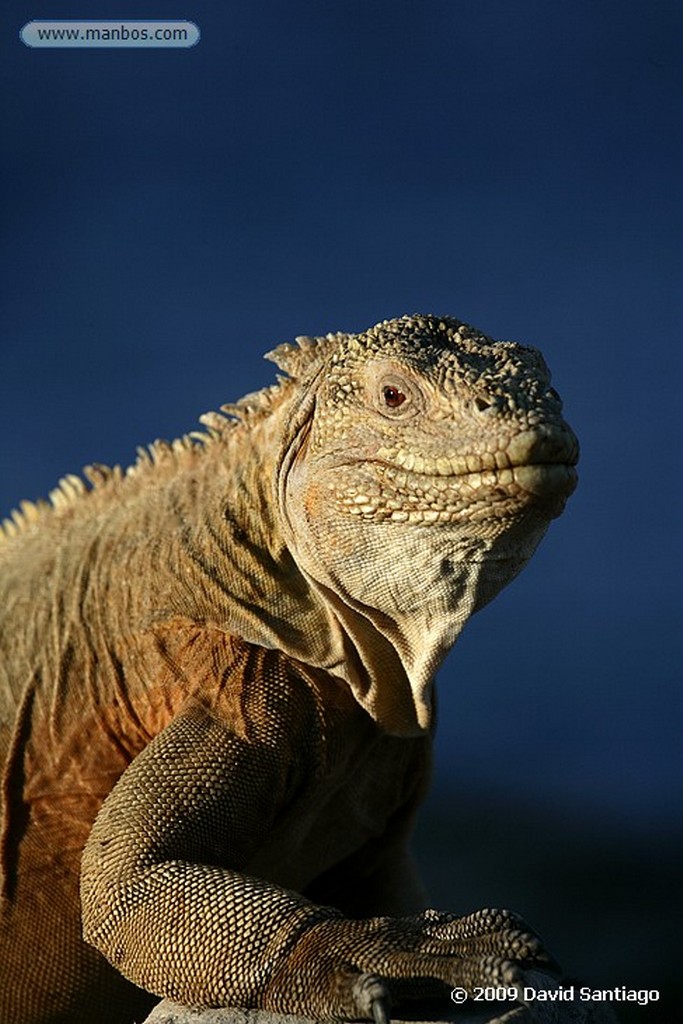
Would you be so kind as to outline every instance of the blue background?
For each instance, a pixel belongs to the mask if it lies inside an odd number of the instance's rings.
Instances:
[[[517,900],[543,917],[550,903],[583,907],[583,927],[563,941],[575,963],[614,984],[652,984],[666,959],[665,916],[673,898],[660,873],[683,841],[681,730],[681,346],[682,7],[676,2],[506,0],[183,3],[4,5],[1,68],[3,87],[3,302],[0,365],[0,511],[47,493],[58,477],[91,461],[128,464],[138,444],[194,429],[198,414],[273,380],[260,353],[299,333],[362,329],[381,319],[419,310],[453,314],[496,336],[541,347],[583,448],[580,487],[524,575],[472,622],[440,675],[440,728],[431,822],[441,822],[437,845],[448,852],[469,839],[485,893],[497,888],[522,834],[528,873]],[[17,33],[30,18],[191,18],[202,38],[191,50],[54,50],[25,48]],[[576,840],[563,877],[550,871],[538,900],[539,874]],[[457,881],[444,863],[433,879],[450,900]],[[544,860],[542,836],[554,844]]]

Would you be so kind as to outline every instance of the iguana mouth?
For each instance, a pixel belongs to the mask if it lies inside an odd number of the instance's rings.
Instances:
[[[375,486],[352,488],[344,493],[340,503],[354,516],[384,521],[424,523],[497,520],[501,522],[510,516],[517,516],[523,509],[533,506],[543,510],[544,517],[551,519],[559,515],[577,484],[577,473],[573,466],[566,463],[542,463],[437,476],[404,469],[384,463],[375,464],[380,471]]]
[[[548,518],[557,517],[577,484],[578,443],[571,431],[540,427],[501,440],[496,451],[439,456],[423,455],[383,446],[365,455],[363,461],[378,474],[373,484],[370,476],[344,492],[342,503],[349,512],[362,517],[386,520],[424,522],[451,522],[469,517],[475,522],[491,518],[501,520],[531,505],[541,507]],[[347,453],[335,460],[335,469],[353,465],[358,471],[358,462]]]
[[[509,467],[504,469],[491,469],[451,474],[451,483],[457,480],[459,485],[464,485],[475,491],[482,489],[497,489],[506,492],[519,489],[539,497],[562,493],[568,496],[575,489],[578,479],[578,475],[573,465],[566,463],[532,463]],[[444,482],[450,478],[443,477]]]
[[[376,459],[392,467],[420,476],[454,478],[473,478],[485,474],[499,474],[501,483],[513,483],[513,478],[505,479],[506,471],[527,470],[536,469],[539,480],[549,469],[551,477],[560,475],[552,472],[552,467],[563,467],[569,471],[578,462],[578,443],[572,432],[567,429],[538,428],[521,431],[510,438],[501,438],[496,448],[482,452],[458,453],[438,456],[422,455],[382,446],[376,451]],[[526,473],[530,483],[534,474]],[[522,486],[521,473],[520,479],[515,481]]]
[[[568,497],[574,490],[578,481],[578,475],[574,465],[565,463],[540,463],[515,466],[509,470],[501,470],[496,475],[498,484],[504,486],[509,483],[513,483],[524,491],[540,497],[563,494]],[[486,482],[486,473],[470,475],[482,477],[482,483]],[[511,481],[506,480],[508,472],[511,476]]]
[[[435,474],[386,462],[378,462],[374,464],[380,466],[384,477],[395,481],[415,479],[424,481],[426,485],[436,486],[439,491],[452,487],[457,480],[457,485],[465,485],[474,490],[481,488],[494,488],[507,489],[516,487],[528,492],[540,495],[564,491],[569,495],[575,488],[579,477],[573,464],[564,462],[532,463],[516,465],[500,469],[482,469],[470,471]]]

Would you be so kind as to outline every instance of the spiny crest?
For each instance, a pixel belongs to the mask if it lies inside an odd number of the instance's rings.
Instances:
[[[273,362],[291,378],[298,380],[308,375],[319,368],[333,347],[346,343],[350,344],[356,339],[356,335],[340,332],[331,332],[323,336],[297,336],[294,344],[287,342],[281,344],[271,351],[265,354],[265,358]]]
[[[205,430],[192,432],[170,442],[158,439],[146,448],[138,448],[136,461],[124,470],[119,466],[109,467],[97,463],[84,467],[84,479],[74,475],[65,476],[49,496],[49,500],[24,501],[0,525],[0,542],[27,529],[47,514],[66,509],[93,493],[101,493],[119,485],[125,480],[139,480],[163,467],[171,470],[199,454],[203,448],[222,439],[240,424],[247,428],[255,421],[272,414],[297,383],[307,383],[328,361],[336,362],[342,352],[356,351],[360,354],[376,345],[381,346],[391,339],[415,340],[416,336],[443,332],[459,334],[473,330],[456,320],[426,315],[418,315],[383,321],[362,334],[331,332],[322,336],[298,336],[293,343],[283,343],[265,355],[287,375],[278,375],[277,383],[246,395],[234,403],[222,405],[219,412],[207,412],[199,418]]]
[[[234,428],[236,420],[240,422],[247,423],[254,419],[269,415],[280,403],[292,382],[286,378],[278,375],[278,382],[254,392],[249,393],[243,396],[235,402],[223,404],[220,408],[220,412],[208,412],[199,417],[200,422],[208,428],[209,436],[214,439],[224,435],[227,430]]]
[[[42,518],[45,514],[55,510],[67,508],[84,495],[88,493],[88,487],[83,479],[73,474],[68,474],[59,481],[57,485],[49,494],[49,500],[40,499],[35,502],[24,500],[20,502],[19,508],[11,510],[9,518],[3,519],[0,523],[0,543],[4,540],[15,536],[27,529]]]
[[[50,510],[52,506],[45,500],[39,499],[36,503],[22,499],[18,509],[11,510],[10,517],[0,521],[0,541],[13,537],[40,519],[44,512]]]
[[[275,363],[286,375],[278,374],[276,383],[245,395],[234,402],[223,404],[219,412],[210,411],[200,416],[199,420],[205,428],[209,439],[218,439],[235,427],[235,421],[248,425],[274,412],[291,392],[291,388],[300,381],[310,378],[324,363],[331,349],[344,343],[353,344],[357,336],[340,332],[317,337],[307,336],[296,336],[294,344],[285,342],[265,354],[265,358]],[[200,436],[192,433],[191,438]]]
[[[73,474],[68,474],[60,480],[55,488],[49,492],[49,500],[40,499],[35,502],[25,500],[21,501],[18,509],[11,510],[10,517],[0,521],[0,541],[15,536],[38,521],[47,513],[53,510],[65,509],[88,493],[88,487],[83,479]],[[91,480],[90,471],[96,476],[103,467],[94,466],[85,468],[86,477]]]
[[[111,467],[96,462],[83,468],[84,479],[74,474],[69,474],[60,479],[56,487],[49,492],[49,500],[39,499],[35,502],[24,500],[20,502],[19,508],[11,511],[9,517],[0,521],[0,543],[16,536],[52,513],[66,511],[75,504],[87,498],[95,492],[99,494],[129,479],[139,478],[159,466],[169,466],[177,464],[180,456],[199,449],[197,442],[210,443],[210,435],[197,431],[170,442],[158,439],[146,448],[138,447],[136,461],[125,469],[118,465]]]
[[[203,448],[221,440],[241,423],[247,428],[256,420],[271,414],[294,385],[296,379],[321,361],[321,350],[347,336],[340,334],[330,334],[323,338],[297,338],[298,347],[284,343],[269,355],[289,376],[278,375],[278,383],[246,395],[234,402],[222,405],[219,412],[211,411],[200,416],[199,421],[205,429],[191,432],[172,441],[158,439],[146,447],[138,447],[136,461],[125,469],[119,466],[110,467],[97,463],[83,467],[84,478],[71,474],[65,476],[49,494],[49,500],[22,501],[18,509],[12,510],[9,517],[0,521],[0,542],[16,536],[51,513],[63,511],[94,493],[101,493],[128,480],[140,480],[160,469],[170,469],[187,464],[187,460],[197,456]]]

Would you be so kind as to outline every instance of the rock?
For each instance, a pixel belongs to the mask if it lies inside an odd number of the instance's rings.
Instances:
[[[398,1008],[391,1024],[617,1024],[611,1005],[581,1001],[555,978],[541,972],[526,971],[525,983],[533,987],[537,995],[528,1006],[500,1003],[473,1003],[457,1004],[451,1001],[426,1001],[404,1004]],[[212,1009],[190,1009],[164,999],[149,1015],[144,1024],[321,1024],[299,1016],[279,1014],[261,1010],[249,1010],[234,1008]]]
[[[311,1024],[310,1019],[289,1015],[283,1015],[261,1010],[247,1010],[235,1008],[211,1009],[190,1009],[164,999],[145,1020],[144,1024]],[[524,1007],[519,1006],[501,1010],[500,1005],[495,1010],[484,1007],[476,1010],[457,1006],[453,1003],[427,1002],[413,1005],[410,1016],[392,1018],[392,1024],[427,1024],[502,1024],[532,1024],[532,1018]]]

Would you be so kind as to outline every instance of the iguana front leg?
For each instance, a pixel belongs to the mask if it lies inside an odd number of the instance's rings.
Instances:
[[[196,1006],[243,1005],[322,1018],[385,1018],[393,995],[420,995],[436,981],[467,986],[508,982],[517,967],[548,964],[537,938],[512,916],[485,912],[461,919],[431,911],[411,917],[350,920],[334,908],[317,906],[300,895],[239,871],[273,826],[278,814],[294,800],[311,772],[316,772],[313,711],[307,716],[299,695],[295,722],[279,708],[258,731],[246,723],[243,736],[205,710],[193,708],[178,716],[130,765],[103,806],[83,855],[82,893],[85,936],[129,979],[148,991]]]

